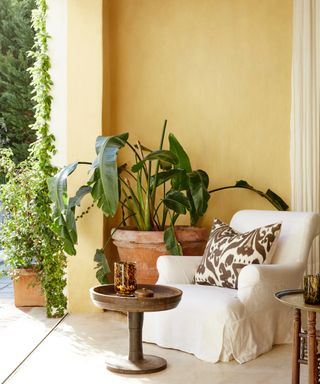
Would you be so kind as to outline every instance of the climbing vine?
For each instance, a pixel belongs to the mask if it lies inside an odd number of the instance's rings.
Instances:
[[[35,33],[35,40],[33,49],[30,54],[34,59],[34,65],[29,69],[32,80],[31,84],[33,89],[33,99],[35,103],[35,122],[32,128],[35,130],[37,138],[31,147],[31,151],[30,156],[32,160],[33,167],[37,170],[37,178],[36,182],[37,190],[37,207],[40,221],[42,222],[42,266],[43,270],[41,280],[47,303],[46,305],[48,317],[59,317],[64,314],[67,304],[67,300],[63,292],[66,285],[66,281],[64,271],[66,264],[66,259],[61,241],[52,229],[53,225],[51,217],[51,201],[49,198],[47,179],[55,174],[57,170],[52,165],[51,161],[52,157],[56,151],[54,141],[56,140],[49,130],[52,97],[50,93],[52,84],[50,73],[50,59],[48,53],[48,41],[49,37],[46,27],[47,12],[48,8],[45,0],[36,0],[36,8],[32,14],[32,23]]]

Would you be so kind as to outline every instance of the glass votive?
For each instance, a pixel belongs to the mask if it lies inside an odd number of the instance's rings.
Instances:
[[[114,262],[114,287],[116,294],[121,295],[129,296],[133,296],[136,289],[137,289],[136,274],[136,266],[134,262]]]
[[[304,276],[304,290],[303,294],[304,298],[304,302],[307,304],[320,304],[320,275],[306,275],[308,276]]]

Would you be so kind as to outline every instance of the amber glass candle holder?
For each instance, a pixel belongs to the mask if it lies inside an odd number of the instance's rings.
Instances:
[[[310,275],[304,276],[304,290],[303,294],[304,296],[304,300],[306,304],[320,304],[320,276],[319,274],[317,275]]]
[[[137,289],[136,274],[136,266],[134,262],[114,262],[114,287],[116,294],[120,295],[129,296],[133,296],[136,289]]]

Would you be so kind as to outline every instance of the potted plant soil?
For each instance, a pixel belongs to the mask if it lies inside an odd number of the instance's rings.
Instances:
[[[198,221],[206,212],[210,196],[209,183],[209,178],[205,170],[193,169],[189,157],[176,137],[171,132],[167,138],[169,144],[165,145],[167,121],[165,122],[157,150],[150,149],[139,142],[135,144],[130,143],[128,133],[112,136],[99,136],[96,141],[96,158],[91,162],[75,162],[66,167],[49,180],[49,188],[54,207],[55,229],[64,241],[65,251],[69,254],[76,254],[77,232],[76,208],[80,206],[82,197],[89,193],[93,200],[102,211],[106,217],[113,217],[119,209],[122,215],[119,225],[111,231],[114,242],[118,247],[120,258],[137,262],[138,282],[145,283],[155,283],[157,276],[155,264],[158,256],[162,254],[202,254],[208,235],[207,229],[200,229],[196,227]],[[68,196],[67,177],[75,171],[79,165],[88,167],[90,171],[87,183],[81,186],[74,197]],[[102,248],[95,253],[95,260],[98,264],[97,278],[102,283],[107,281],[106,275],[110,270]],[[243,180],[231,187],[248,188],[267,197],[274,205],[282,201],[275,193],[271,196],[256,190]],[[118,151],[128,149],[132,154],[132,165],[118,163]],[[190,228],[182,230],[176,226],[178,218],[182,215],[189,215]],[[196,240],[196,244],[192,244],[191,239]],[[190,234],[194,229],[196,233]]]

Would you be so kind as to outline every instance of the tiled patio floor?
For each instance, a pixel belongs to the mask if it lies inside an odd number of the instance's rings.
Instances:
[[[125,315],[113,312],[82,314],[68,314],[58,325],[56,320],[46,319],[44,309],[40,308],[19,309],[10,304],[1,304],[0,309],[0,384],[23,384],[27,383],[38,384],[55,384],[59,383],[96,384],[199,384],[289,384],[291,380],[290,375],[291,353],[289,345],[276,346],[273,350],[253,361],[240,365],[235,362],[213,364],[201,361],[189,354],[169,349],[164,349],[152,344],[144,344],[144,352],[164,357],[168,362],[168,368],[162,372],[146,375],[122,375],[111,373],[105,369],[105,358],[116,354],[125,355],[127,350],[127,327]],[[307,383],[306,370],[303,366],[301,384]]]
[[[164,349],[152,344],[144,344],[144,352],[164,357],[168,363],[168,367],[164,371],[147,375],[122,375],[111,373],[105,369],[105,358],[116,354],[125,355],[127,350],[127,329],[126,316],[120,313],[110,312],[82,314],[69,314],[61,320],[46,318],[44,308],[16,308],[13,303],[13,294],[11,280],[3,277],[0,281],[0,384],[23,384],[27,383],[40,384],[74,383],[83,384],[194,384],[291,384],[291,345],[275,346],[273,350],[253,361],[240,365],[235,362],[214,364],[201,361],[189,354],[169,349]],[[301,384],[307,383],[307,367],[302,367]]]

